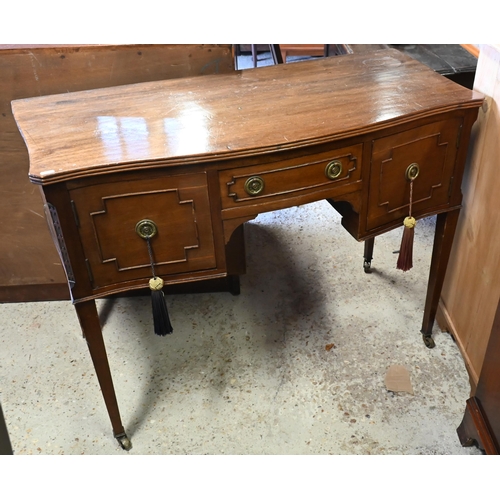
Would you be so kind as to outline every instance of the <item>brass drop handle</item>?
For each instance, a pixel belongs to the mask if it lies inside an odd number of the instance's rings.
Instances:
[[[170,320],[163,290],[164,283],[163,279],[156,274],[155,266],[156,266],[151,239],[157,234],[158,230],[156,223],[149,219],[143,219],[136,223],[135,230],[137,235],[146,240],[150,263],[152,276],[149,280],[149,287],[151,290],[154,333],[160,336],[164,336],[173,332],[173,328]]]
[[[411,163],[407,168],[405,173],[406,181],[411,182],[415,180],[419,174],[419,167],[418,163]]]
[[[151,238],[158,233],[156,222],[148,219],[144,219],[136,223],[135,230],[136,232],[141,238],[146,239]]]
[[[328,179],[333,180],[337,179],[342,173],[342,162],[337,160],[335,160],[328,163],[325,169],[325,174]]]
[[[262,193],[265,187],[264,180],[259,176],[253,176],[248,178],[244,185],[244,189],[247,194],[251,196],[256,196]]]

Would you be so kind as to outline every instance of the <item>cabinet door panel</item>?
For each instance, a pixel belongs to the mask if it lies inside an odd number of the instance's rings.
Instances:
[[[161,276],[214,268],[216,263],[206,177],[203,173],[98,184],[72,190],[71,197],[79,223],[79,229],[93,287],[97,288],[118,282],[150,277],[152,272],[147,244],[136,232],[136,224],[143,219],[153,220],[157,228],[157,233],[151,240],[156,273]]]
[[[413,202],[413,215],[423,214],[430,209],[437,209],[448,204],[458,142],[458,136],[462,120],[458,118],[438,122],[386,137],[373,141],[371,165],[371,175],[367,229],[371,229],[408,216],[410,193],[410,184],[405,175],[408,167],[412,164],[418,164],[419,170],[418,177],[414,180],[412,196]]]

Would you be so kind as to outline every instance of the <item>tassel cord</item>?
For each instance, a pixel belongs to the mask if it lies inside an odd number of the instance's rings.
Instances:
[[[409,203],[409,216],[411,219],[412,215],[412,207],[413,189],[413,179],[410,183]]]
[[[155,272],[154,259],[152,247],[150,240],[150,238],[149,236],[145,238],[147,244],[150,261],[152,272],[153,279],[157,277]]]

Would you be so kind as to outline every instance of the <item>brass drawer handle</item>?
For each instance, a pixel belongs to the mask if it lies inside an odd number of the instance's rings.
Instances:
[[[328,179],[333,180],[337,179],[341,174],[342,172],[342,162],[338,161],[339,160],[335,160],[328,163],[325,169],[325,174]]]
[[[157,234],[157,226],[155,222],[151,220],[147,219],[143,219],[136,224],[135,229],[136,232],[141,238],[146,239],[151,238]]]
[[[261,177],[257,176],[249,177],[245,183],[244,188],[247,194],[251,196],[256,196],[262,193],[264,189],[264,181]]]
[[[419,174],[419,165],[416,163],[412,163],[407,167],[405,175],[407,181],[411,182],[415,180]]]

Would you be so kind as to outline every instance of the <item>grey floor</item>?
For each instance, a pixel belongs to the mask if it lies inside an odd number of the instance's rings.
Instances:
[[[416,229],[413,269],[405,274],[394,269],[402,231],[397,230],[377,238],[372,274],[362,272],[363,245],[355,241],[340,225],[340,217],[325,201],[262,215],[246,225],[247,273],[241,280],[241,294],[217,293],[167,296],[175,332],[164,339],[153,335],[148,297],[98,300],[111,367],[124,424],[134,446],[129,454],[340,454],[423,455],[479,454],[478,449],[461,447],[456,434],[470,388],[463,360],[451,337],[435,328],[436,349],[426,349],[421,339],[420,330],[434,225],[434,219],[421,220]],[[93,368],[71,304],[63,302],[0,305],[0,396],[15,454],[126,454],[114,440]],[[414,394],[387,391],[384,380],[390,366],[403,364],[409,372]]]
[[[261,215],[246,225],[247,273],[241,279],[241,294],[217,293],[167,296],[175,333],[162,339],[152,333],[150,302],[147,297],[98,300],[98,305],[123,421],[134,448],[128,454],[294,455],[480,455],[479,449],[461,447],[456,433],[470,390],[467,372],[454,339],[434,327],[435,349],[425,348],[420,333],[435,219],[420,220],[415,233],[414,268],[405,274],[395,268],[402,230],[396,230],[376,239],[372,274],[363,273],[363,245],[355,241],[340,225],[340,217],[325,201]],[[94,372],[72,305],[66,301],[0,305],[0,397],[15,455],[126,455],[114,438]],[[402,364],[409,372],[413,393],[388,391],[384,382],[388,368]],[[248,57],[239,68],[252,65]]]

